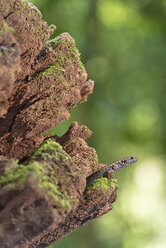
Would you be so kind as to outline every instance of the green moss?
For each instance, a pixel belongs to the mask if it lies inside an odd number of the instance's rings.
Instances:
[[[12,10],[10,11],[16,15],[19,15],[19,11],[17,10],[13,10],[15,9]]]
[[[49,77],[50,75],[54,77],[55,78],[59,78],[58,74],[59,75],[62,73],[60,72],[66,73],[65,69],[63,67],[59,66],[59,63],[57,62],[53,64],[48,68],[44,71],[39,73],[30,83],[35,82],[33,81],[39,80],[42,76]],[[62,82],[62,79],[61,80]]]
[[[53,158],[57,158],[57,153],[59,157],[59,151],[61,155],[61,159],[64,158],[62,159],[68,160],[70,159],[69,155],[65,152],[60,144],[50,139],[47,139],[34,153],[32,157],[32,159],[34,159],[38,156],[40,155],[43,159],[48,159],[48,158],[52,159]],[[51,151],[53,151],[53,154],[51,154]]]
[[[50,159],[50,160],[54,159],[56,161],[67,161],[71,160],[70,156],[64,151],[62,146],[58,143],[50,139],[47,139],[34,153],[32,157],[31,157],[33,160],[37,158],[37,157],[41,157],[41,159],[45,161],[46,160]],[[68,175],[70,176],[75,173],[75,169],[77,169],[78,171],[77,165],[74,166],[74,163],[73,166],[74,169],[70,169],[70,171],[66,171],[66,175]]]
[[[41,37],[43,40],[45,38],[46,34],[38,24],[36,25],[34,25],[34,30],[35,30],[37,35]]]
[[[38,162],[34,161],[27,166],[21,164],[15,163],[12,169],[8,169],[6,170],[4,175],[2,176],[0,176],[0,186],[5,190],[9,191],[13,189],[22,189],[24,188],[27,181],[29,175],[34,173],[31,172],[35,172],[34,175],[37,176],[41,176],[42,173],[43,175],[44,170]]]
[[[28,7],[27,2],[24,0],[20,0],[21,3],[23,7],[27,9]]]
[[[101,188],[105,194],[106,193],[108,192],[110,188],[115,189],[117,186],[117,179],[111,178],[113,179],[107,179],[109,178],[101,177],[103,178],[96,179],[93,184],[88,187],[87,189],[91,189],[95,190]]]
[[[33,178],[36,183],[38,188],[42,189],[43,193],[50,195],[55,202],[63,211],[70,211],[71,207],[71,203],[72,201],[66,189],[67,185],[70,181],[69,179],[64,182],[65,188],[64,186],[65,190],[62,190],[63,187],[59,188],[58,184],[59,180],[57,176],[55,176],[55,170],[56,166],[55,161],[59,161],[64,162],[70,159],[69,155],[64,151],[60,144],[50,139],[48,139],[37,149],[33,155],[29,164],[25,165],[19,164],[16,162],[12,168],[13,169],[7,169],[4,175],[0,177],[0,187],[7,191],[24,189],[29,177]],[[54,163],[48,168],[46,164],[49,164],[42,161],[46,159],[52,161],[54,158]],[[71,174],[74,173],[72,170],[66,173],[71,180]],[[41,163],[33,160],[39,156],[41,159]]]
[[[28,1],[24,0],[20,0],[20,2],[26,12],[26,15],[30,16],[28,17],[33,17],[33,21],[35,21],[35,19],[40,20],[42,15],[41,14],[41,13],[37,7],[32,3]],[[18,13],[23,9],[20,6],[20,4],[18,4],[14,7],[16,8]],[[34,20],[34,12],[34,10],[36,15],[35,16],[36,17]]]
[[[0,34],[1,34],[5,32],[15,32],[15,30],[11,27],[9,26],[5,23],[1,25],[0,28]]]
[[[49,30],[52,30],[56,27],[54,26],[56,25],[52,24],[50,25],[49,26]]]
[[[52,76],[57,79],[60,83],[65,81],[66,85],[68,83],[64,78],[63,76],[66,72],[65,67],[66,63],[73,64],[76,60],[81,70],[83,69],[83,66],[80,60],[80,55],[75,45],[75,43],[74,39],[63,40],[63,35],[64,37],[65,33],[62,34],[54,39],[51,40],[46,43],[47,48],[48,48],[55,52],[56,54],[56,62],[51,64],[45,71],[39,73],[31,82],[31,83],[35,81],[40,79],[43,76],[48,77]],[[66,51],[62,51],[61,49],[56,48],[56,47],[61,44],[65,47],[66,47]],[[38,26],[35,28],[38,29]]]
[[[37,32],[38,35],[44,37],[46,35],[44,31],[42,30],[41,30]]]
[[[54,63],[50,64],[48,68],[38,74],[29,84],[37,83],[38,82],[35,81],[41,80],[37,84],[43,84],[44,77],[48,78],[52,77],[55,81],[55,85],[50,85],[48,89],[53,89],[49,91],[50,95],[50,101],[46,107],[44,108],[52,109],[56,110],[55,109],[60,101],[65,97],[65,94],[70,94],[72,90],[70,83],[65,79],[66,70],[65,70],[69,65],[77,62],[78,64],[82,62],[80,62],[79,53],[76,47],[75,48],[75,43],[73,39],[69,37],[64,37],[65,34],[62,34],[54,39],[47,42],[46,47],[57,54],[55,55],[56,59]],[[47,113],[49,111],[43,111],[43,119],[45,116],[52,119],[52,115],[48,116]],[[59,116],[59,109],[53,112],[55,113],[55,117],[58,118]],[[59,86],[59,90],[57,95],[54,89],[57,87]],[[60,89],[60,87],[63,87],[63,90]],[[82,70],[82,63],[80,66]],[[63,85],[62,86],[59,84],[63,83]]]
[[[87,130],[91,135],[92,133],[92,132],[89,128],[85,126]]]
[[[68,61],[71,65],[74,61],[78,61],[77,62],[79,66],[81,71],[83,69],[83,65],[80,60],[80,54],[77,48],[76,47],[75,42],[73,38],[67,39],[66,40],[63,38],[66,34],[67,37],[69,35],[66,33],[62,33],[62,34],[51,40],[47,42],[46,46],[51,49],[58,53],[58,59],[61,59],[61,62],[65,63],[65,61]],[[64,53],[64,52],[60,50],[56,50],[55,48],[60,45],[62,45],[66,48],[66,52],[69,51],[69,53]]]
[[[28,5],[34,10],[35,8],[37,18],[40,19],[41,17],[42,16],[40,11],[33,3],[29,2],[28,1]],[[32,13],[30,10],[29,15],[29,16],[33,15],[30,13]],[[29,8],[28,7],[28,9],[29,9]]]
[[[43,73],[44,76],[48,76],[51,75],[56,76],[57,73],[64,72],[66,73],[65,69],[61,67],[60,67],[58,62],[57,62],[51,66],[45,71]]]

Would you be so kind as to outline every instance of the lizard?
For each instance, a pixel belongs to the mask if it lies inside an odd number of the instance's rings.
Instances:
[[[90,186],[95,180],[100,178],[103,177],[108,177],[110,173],[115,172],[122,169],[127,166],[131,164],[136,162],[137,160],[137,158],[135,157],[127,157],[122,159],[121,159],[114,162],[103,167],[92,174],[86,178],[86,187]]]

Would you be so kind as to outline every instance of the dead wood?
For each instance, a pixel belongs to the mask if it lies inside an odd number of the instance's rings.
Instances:
[[[53,25],[49,26],[42,20],[42,16],[36,7],[24,0],[0,0],[0,121],[0,243],[2,248],[17,247],[48,247],[51,243],[63,238],[66,234],[109,211],[116,198],[116,181],[114,177],[86,189],[86,177],[102,166],[98,161],[95,150],[87,145],[85,140],[92,134],[86,127],[73,123],[66,134],[61,137],[56,136],[46,137],[42,134],[70,117],[69,110],[79,103],[87,100],[87,96],[92,93],[94,84],[92,80],[87,80],[87,73],[80,60],[79,53],[75,45],[75,41],[68,33],[64,33],[52,40],[48,40],[56,27]]]

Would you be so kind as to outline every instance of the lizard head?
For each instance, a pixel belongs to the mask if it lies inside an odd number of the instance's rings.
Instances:
[[[112,169],[115,171],[117,171],[125,167],[126,167],[131,164],[136,162],[137,160],[137,158],[135,157],[127,157],[125,158],[124,158],[115,162],[116,163],[113,163]]]

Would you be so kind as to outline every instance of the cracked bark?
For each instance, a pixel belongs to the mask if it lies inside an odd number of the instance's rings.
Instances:
[[[80,60],[78,51],[75,46],[75,40],[67,33],[62,34],[53,40],[48,40],[56,28],[53,24],[49,27],[42,19],[41,14],[36,7],[24,0],[0,0],[0,123],[0,239],[1,247],[29,247],[47,247],[78,227],[106,213],[112,209],[112,203],[116,200],[117,188],[109,186],[106,192],[100,187],[96,189],[86,189],[86,177],[102,166],[98,162],[95,150],[87,145],[85,140],[92,134],[86,127],[73,123],[67,132],[61,137],[56,136],[48,137],[43,136],[43,133],[66,120],[70,117],[69,110],[75,107],[77,103],[86,101],[88,95],[92,93],[94,84],[92,80],[87,80],[87,73]]]

